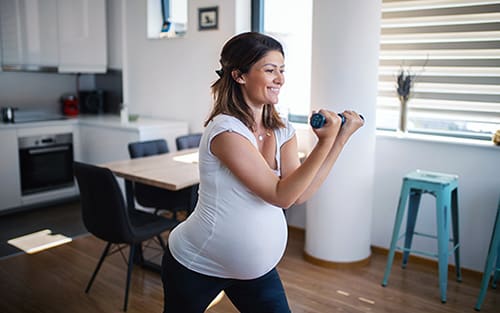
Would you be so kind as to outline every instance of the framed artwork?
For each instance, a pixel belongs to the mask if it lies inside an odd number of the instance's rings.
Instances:
[[[215,7],[199,8],[198,10],[199,24],[199,28],[197,28],[201,31],[206,30],[211,30],[218,29],[218,8],[217,6]]]

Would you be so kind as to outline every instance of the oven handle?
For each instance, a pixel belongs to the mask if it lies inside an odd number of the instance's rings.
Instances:
[[[28,150],[28,153],[32,155],[46,153],[53,152],[64,151],[69,150],[69,146],[61,146],[59,147],[53,147],[32,149]]]

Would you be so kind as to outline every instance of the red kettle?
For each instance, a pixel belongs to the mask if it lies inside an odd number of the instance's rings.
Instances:
[[[78,99],[75,95],[71,94],[67,95],[62,96],[62,106],[63,114],[67,116],[77,116],[79,113],[79,105]]]

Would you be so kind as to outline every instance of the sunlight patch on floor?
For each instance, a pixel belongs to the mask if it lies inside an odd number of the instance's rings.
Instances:
[[[47,249],[67,243],[72,241],[72,239],[61,234],[52,234],[52,231],[49,229],[44,229],[44,230],[14,238],[7,241],[9,245],[15,246],[15,247],[24,251],[29,254],[33,254]]]
[[[220,302],[223,298],[225,294],[224,291],[221,291],[212,301],[208,307],[207,310],[211,308]]]

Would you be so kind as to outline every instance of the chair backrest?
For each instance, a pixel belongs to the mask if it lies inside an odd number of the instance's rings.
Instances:
[[[177,137],[176,140],[176,146],[177,150],[181,150],[200,147],[199,146],[202,135],[201,133],[193,133],[195,134],[190,134]]]
[[[165,139],[158,139],[154,140],[133,142],[128,144],[128,148],[131,159],[132,158],[144,157],[149,156],[168,153],[169,151],[168,145]]]
[[[133,243],[133,233],[130,224],[124,199],[119,186],[114,175],[109,169],[79,162],[74,162],[73,169],[79,187],[80,193],[83,222],[88,231],[102,240],[114,243]]]

